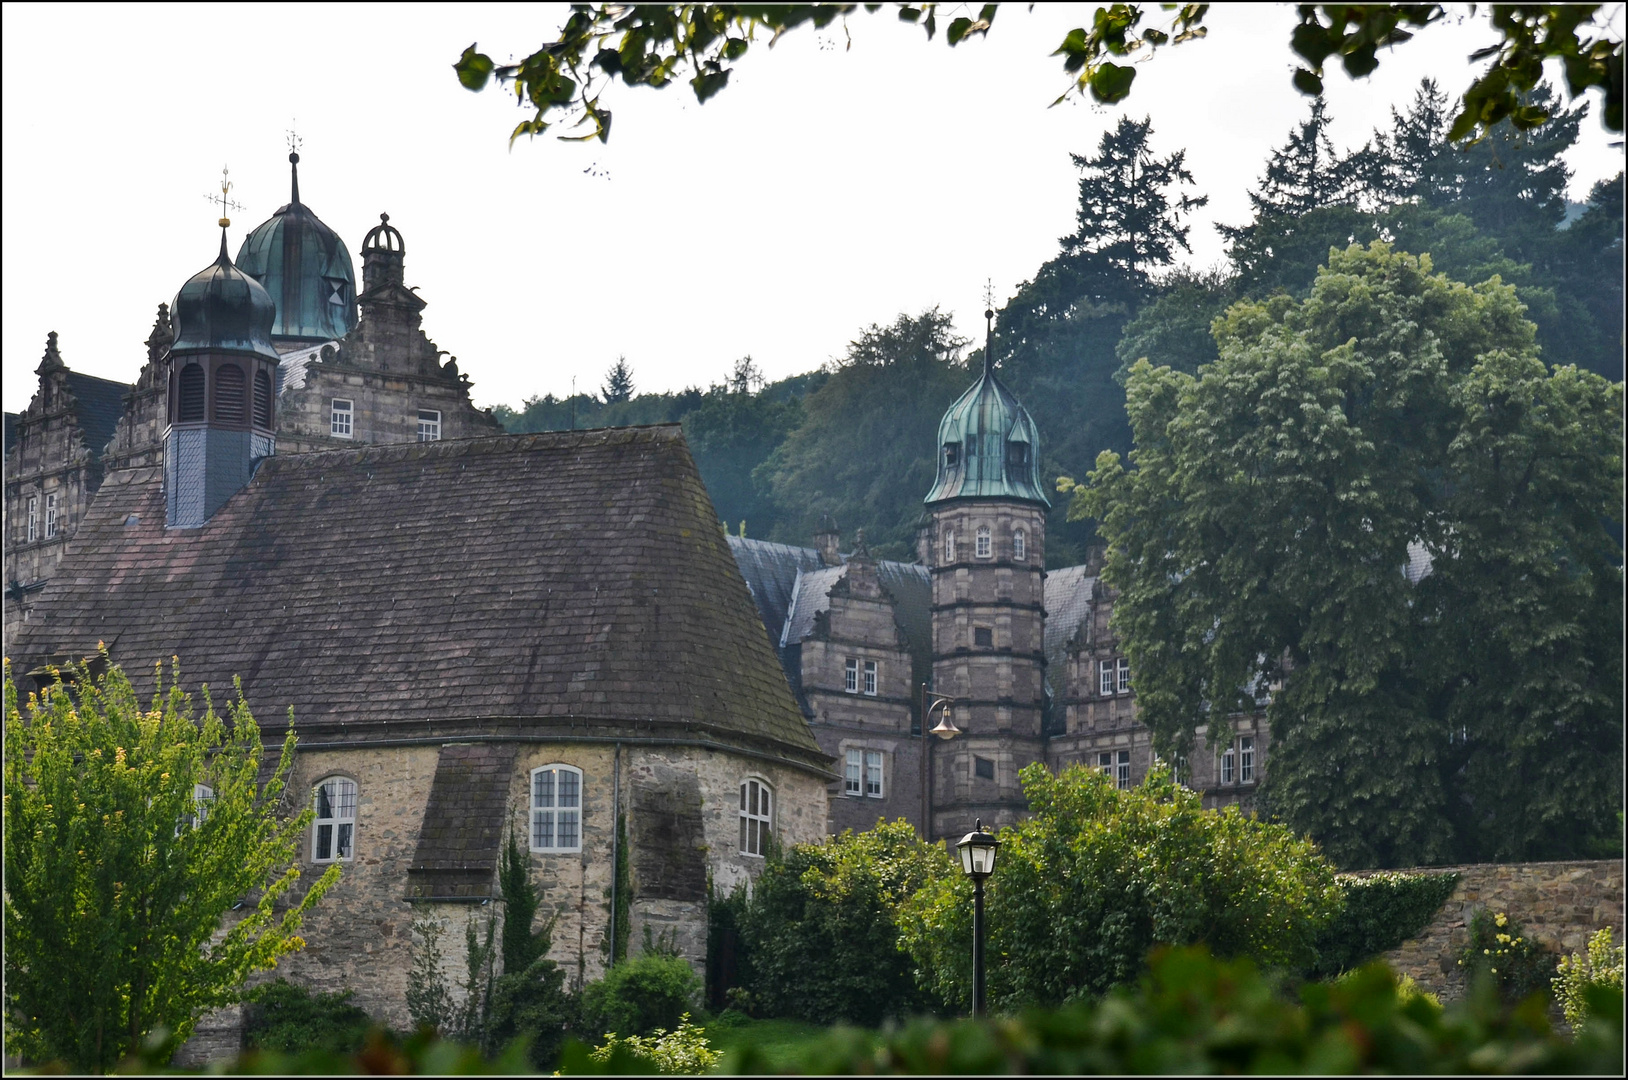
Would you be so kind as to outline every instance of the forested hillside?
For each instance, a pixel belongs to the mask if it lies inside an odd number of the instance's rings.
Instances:
[[[1360,147],[1336,149],[1321,99],[1266,163],[1251,198],[1252,220],[1221,228],[1230,246],[1228,263],[1198,274],[1177,264],[1188,247],[1188,214],[1205,201],[1178,151],[1161,145],[1150,121],[1121,120],[1090,155],[1073,156],[1081,175],[1076,230],[997,313],[996,361],[1002,377],[1033,413],[1041,431],[1043,476],[1084,476],[1101,450],[1129,451],[1123,374],[1138,358],[1190,372],[1218,357],[1209,324],[1232,303],[1281,293],[1304,299],[1331,249],[1383,238],[1397,251],[1429,255],[1434,269],[1471,284],[1496,276],[1515,286],[1549,364],[1574,364],[1618,382],[1623,378],[1623,176],[1596,185],[1585,205],[1567,204],[1564,154],[1576,141],[1587,107],[1562,110],[1547,88],[1534,95],[1558,115],[1531,133],[1517,133],[1506,123],[1468,150],[1448,143],[1449,101],[1427,80],[1409,107]],[[866,328],[822,370],[766,384],[750,357],[739,359],[726,383],[672,393],[637,394],[636,363],[619,358],[599,392],[529,399],[521,408],[495,410],[509,430],[518,432],[680,421],[728,531],[806,544],[820,516],[830,514],[848,542],[859,528],[879,556],[909,559],[934,468],[938,419],[982,361],[983,327],[954,327],[934,308]],[[1094,536],[1094,522],[1066,520],[1067,499],[1058,498],[1049,525],[1048,566],[1079,563]]]

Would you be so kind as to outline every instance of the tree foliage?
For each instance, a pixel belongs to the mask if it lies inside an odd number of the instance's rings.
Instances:
[[[503,905],[501,944],[502,974],[495,979],[490,995],[487,1049],[491,1051],[521,1037],[527,1038],[530,1061],[538,1069],[553,1069],[573,1013],[571,998],[564,988],[565,972],[548,957],[558,913],[534,929],[541,897],[531,879],[529,859],[511,830],[500,859],[499,882]]]
[[[634,385],[631,368],[627,363],[625,356],[619,356],[615,364],[607,371],[606,380],[602,389],[602,396],[605,404],[614,404],[629,401],[634,393]]]
[[[291,726],[270,780],[259,782],[263,753],[258,727],[240,693],[225,715],[217,714],[207,696],[201,718],[173,672],[167,689],[160,667],[151,704],[144,708],[119,667],[93,677],[90,668],[76,665],[41,696],[30,694],[21,709],[8,662],[5,669],[5,990],[8,1049],[39,1060],[61,1060],[76,1071],[105,1072],[155,1033],[164,1059],[190,1035],[200,1014],[238,1001],[246,978],[304,944],[297,934],[304,915],[339,877],[336,865],[297,897],[297,848],[312,813],[278,814],[296,743]],[[95,667],[109,664],[104,649]]]
[[[1341,895],[1331,868],[1311,843],[1295,838],[1286,828],[1243,816],[1235,809],[1205,811],[1198,796],[1156,770],[1140,788],[1120,792],[1107,775],[1075,765],[1054,776],[1037,763],[1020,773],[1031,816],[999,832],[1002,845],[987,890],[989,955],[1001,958],[987,971],[991,1007],[1013,1009],[1093,997],[1136,979],[1152,946],[1203,943],[1221,956],[1247,956],[1266,965],[1296,968],[1311,964],[1316,934],[1340,909]],[[949,873],[916,894],[900,915],[903,938],[928,984],[952,1010],[965,1008],[970,998],[971,885],[964,875]]]
[[[587,132],[562,139],[607,141],[613,115],[600,98],[618,77],[627,86],[665,87],[685,78],[701,104],[724,88],[761,33],[771,34],[769,45],[799,26],[825,27],[859,10],[875,13],[882,3],[621,5],[577,3],[556,38],[516,64],[499,65],[472,43],[453,66],[461,86],[482,91],[494,78],[511,85],[518,105],[533,112],[516,126],[509,139],[540,135],[565,117]],[[1493,60],[1468,88],[1449,132],[1455,141],[1484,135],[1503,122],[1525,131],[1547,122],[1551,112],[1523,97],[1541,82],[1545,61],[1559,60],[1573,98],[1595,87],[1604,92],[1606,128],[1622,132],[1623,42],[1613,39],[1603,4],[1569,5],[1489,5],[1496,42],[1472,54],[1470,61]],[[1095,7],[1089,25],[1072,29],[1054,52],[1071,83],[1053,105],[1076,93],[1106,105],[1128,97],[1138,70],[1131,62],[1138,53],[1205,37],[1209,4],[1161,5],[1174,16],[1155,26],[1147,5],[1119,3]],[[1448,14],[1444,4],[1302,4],[1289,45],[1306,64],[1293,72],[1292,83],[1302,94],[1321,95],[1325,64],[1336,56],[1349,76],[1363,78],[1378,68],[1380,48],[1393,48]],[[1001,5],[983,4],[975,16],[969,7],[948,22],[944,40],[951,46],[988,33]],[[930,41],[938,30],[938,3],[893,4],[900,20],[921,26]]]
[[[1111,544],[1105,575],[1121,590],[1114,625],[1138,673],[1139,716],[1169,753],[1184,753],[1207,716],[1258,707],[1256,688],[1281,684],[1268,705],[1275,745],[1264,794],[1274,812],[1349,868],[1565,856],[1607,827],[1622,798],[1621,596],[1622,388],[1573,367],[1545,368],[1515,292],[1496,278],[1471,288],[1431,272],[1431,262],[1376,245],[1333,253],[1306,301],[1284,296],[1236,305],[1214,324],[1221,358],[1193,375],[1140,362],[1129,371],[1128,400],[1137,448],[1128,471],[1116,454],[1104,454],[1071,512],[1096,517]],[[1411,550],[1429,557],[1433,570],[1416,585],[1404,574]]]

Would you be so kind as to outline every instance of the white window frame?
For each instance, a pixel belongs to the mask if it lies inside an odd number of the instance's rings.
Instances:
[[[859,797],[863,795],[864,779],[863,773],[864,767],[864,752],[859,749],[848,749],[845,754],[845,764],[844,795],[851,797]]]
[[[312,801],[315,818],[312,825],[312,840],[311,855],[313,863],[351,862],[355,857],[355,836],[360,787],[355,780],[340,773],[323,778],[312,788]],[[323,816],[323,796],[331,786],[333,791],[328,796],[328,816]],[[324,829],[330,830],[327,834],[328,845],[324,848]]]
[[[946,529],[944,536],[944,561],[947,563],[952,563],[956,561],[956,544],[955,533],[953,529]]]
[[[1120,657],[1117,661],[1117,693],[1127,693],[1131,691],[1130,668],[1128,658]]]
[[[56,493],[50,493],[45,496],[45,525],[44,534],[46,539],[53,539],[57,534],[58,529],[57,498]]]
[[[541,853],[572,853],[582,851],[582,811],[584,799],[584,777],[581,769],[564,763],[554,762],[532,769],[529,774],[528,795],[529,818],[528,841],[530,851]],[[560,843],[568,825],[572,842]],[[547,773],[546,792],[539,790]],[[546,842],[542,833],[545,823],[547,827]]]
[[[975,532],[975,557],[979,559],[991,559],[993,554],[991,530],[986,526],[980,526]]]
[[[32,543],[38,539],[39,512],[39,496],[32,496],[28,498],[27,509],[27,542]]]
[[[1230,745],[1222,752],[1220,766],[1220,783],[1224,785],[1230,785],[1235,783],[1236,769],[1236,758],[1234,747]]]
[[[1113,754],[1110,752],[1100,752],[1098,755],[1098,770],[1104,775],[1112,779],[1114,775],[1113,760]]]
[[[852,694],[859,692],[859,663],[858,658],[845,658],[844,669],[844,692]]]
[[[1254,738],[1250,736],[1244,736],[1239,740],[1240,750],[1240,767],[1239,771],[1240,783],[1253,783],[1255,771],[1255,753]]]
[[[442,414],[439,410],[427,409],[418,409],[418,442],[440,441],[442,426]]]
[[[739,837],[740,854],[751,857],[763,857],[773,832],[773,790],[767,782],[758,777],[749,777],[740,784]]]
[[[879,668],[877,661],[871,660],[864,660],[863,665],[862,693],[867,696],[878,696]]]
[[[878,750],[865,750],[864,755],[864,794],[870,798],[880,799],[884,797],[884,776],[883,753]]]
[[[1018,561],[1022,561],[1026,559],[1026,535],[1025,530],[1021,528],[1016,528],[1013,534],[1013,552],[1014,560]]]
[[[1109,658],[1098,662],[1099,678],[1099,692],[1101,696],[1112,696],[1114,692],[1115,680],[1114,676],[1115,671],[1113,658]]]
[[[330,409],[330,434],[335,437],[347,439],[354,439],[354,399],[332,398]]]
[[[1130,786],[1130,750],[1119,750],[1116,755],[1115,770],[1115,776],[1116,786],[1121,790],[1128,790]]]

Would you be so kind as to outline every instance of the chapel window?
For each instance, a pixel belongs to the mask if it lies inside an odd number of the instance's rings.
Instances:
[[[330,434],[336,437],[349,439],[353,437],[354,427],[354,404],[351,399],[331,399],[330,422]]]
[[[740,809],[739,814],[740,850],[742,854],[762,857],[765,853],[772,827],[772,790],[761,780],[753,778],[743,782],[740,787]]]
[[[992,545],[991,530],[986,526],[980,526],[977,530],[975,536],[975,556],[980,559],[988,559],[992,557]]]
[[[419,409],[418,414],[418,441],[423,442],[439,441],[441,437],[441,414],[439,410]]]
[[[201,365],[194,363],[183,367],[178,378],[178,422],[204,421],[206,414],[206,376]]]
[[[1024,529],[1018,527],[1013,534],[1013,556],[1015,560],[1022,561],[1026,559],[1026,534]]]
[[[254,379],[254,425],[264,430],[272,430],[273,401],[272,384],[270,374],[264,371],[258,371]]]
[[[313,805],[315,816],[313,827],[313,862],[350,861],[354,856],[354,836],[358,789],[355,781],[342,777],[331,777],[319,783],[313,790]]]
[[[243,369],[234,364],[223,364],[216,371],[216,389],[214,401],[214,419],[216,423],[239,424],[245,419],[245,378]]]
[[[561,764],[551,764],[533,770],[531,774],[531,850],[542,852],[572,852],[581,850],[582,772],[575,767]]]

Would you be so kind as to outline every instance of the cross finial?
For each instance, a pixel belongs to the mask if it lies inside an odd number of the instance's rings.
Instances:
[[[221,209],[221,215],[218,224],[223,229],[229,226],[231,220],[226,216],[228,210],[241,210],[245,209],[243,205],[229,198],[229,193],[234,184],[229,179],[229,169],[223,165],[219,195],[205,195],[206,199],[219,205]]]

